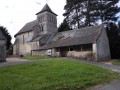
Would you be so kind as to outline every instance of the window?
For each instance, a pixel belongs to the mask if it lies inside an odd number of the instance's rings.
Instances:
[[[23,34],[23,45],[25,43],[24,36]]]
[[[52,18],[50,14],[50,23],[52,20]]]
[[[43,20],[44,22],[45,17],[43,14]]]
[[[84,44],[86,45],[82,45],[82,51],[92,51],[92,44]]]
[[[41,31],[45,30],[44,29],[44,26],[43,28],[44,25],[40,26],[42,27]]]
[[[48,13],[48,21],[50,21],[50,15]]]

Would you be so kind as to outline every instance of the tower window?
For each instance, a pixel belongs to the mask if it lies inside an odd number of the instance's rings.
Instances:
[[[42,15],[40,18],[40,23],[42,20]]]
[[[23,34],[23,45],[25,43],[24,36]]]
[[[44,25],[42,25],[42,32],[44,29]]]
[[[41,17],[43,22],[43,15]]]
[[[45,16],[43,14],[43,22],[45,20]]]

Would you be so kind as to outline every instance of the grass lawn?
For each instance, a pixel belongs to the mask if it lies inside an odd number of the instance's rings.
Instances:
[[[83,90],[86,88],[99,84],[109,82],[115,79],[119,79],[120,78],[117,73],[107,70],[103,69],[103,68],[92,65],[81,63],[76,61],[60,60],[42,60],[42,61],[31,63],[18,65],[14,66],[2,67],[0,69],[0,90]]]
[[[111,63],[115,65],[120,65],[120,60],[115,60]]]
[[[26,59],[35,60],[42,59],[48,59],[50,57],[48,56],[25,56],[21,58]]]

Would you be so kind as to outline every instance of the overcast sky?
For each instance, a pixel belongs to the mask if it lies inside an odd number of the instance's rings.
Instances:
[[[14,36],[26,23],[36,19],[36,15],[35,14],[41,10],[44,6],[46,3],[46,1],[47,1],[48,4],[52,10],[54,12],[58,15],[57,20],[58,21],[58,25],[62,23],[60,22],[62,22],[64,18],[62,14],[64,13],[64,8],[65,2],[66,0],[4,0],[0,0],[0,25],[5,26],[8,30],[10,34],[11,34],[13,39],[12,42],[14,42]]]

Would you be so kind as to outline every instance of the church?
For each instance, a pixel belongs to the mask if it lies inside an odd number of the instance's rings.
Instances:
[[[43,55],[41,56],[47,55],[57,57],[71,57],[85,59],[90,60],[94,60],[92,59],[99,61],[108,60],[111,58],[109,46],[109,43],[106,31],[104,25],[100,25],[82,28],[79,29],[66,31],[62,32],[58,32],[57,27],[57,14],[54,13],[47,4],[46,4],[40,12],[36,13],[37,18],[36,19],[36,20],[26,23],[23,27],[15,36],[15,41],[13,47],[13,51],[14,55]]]

